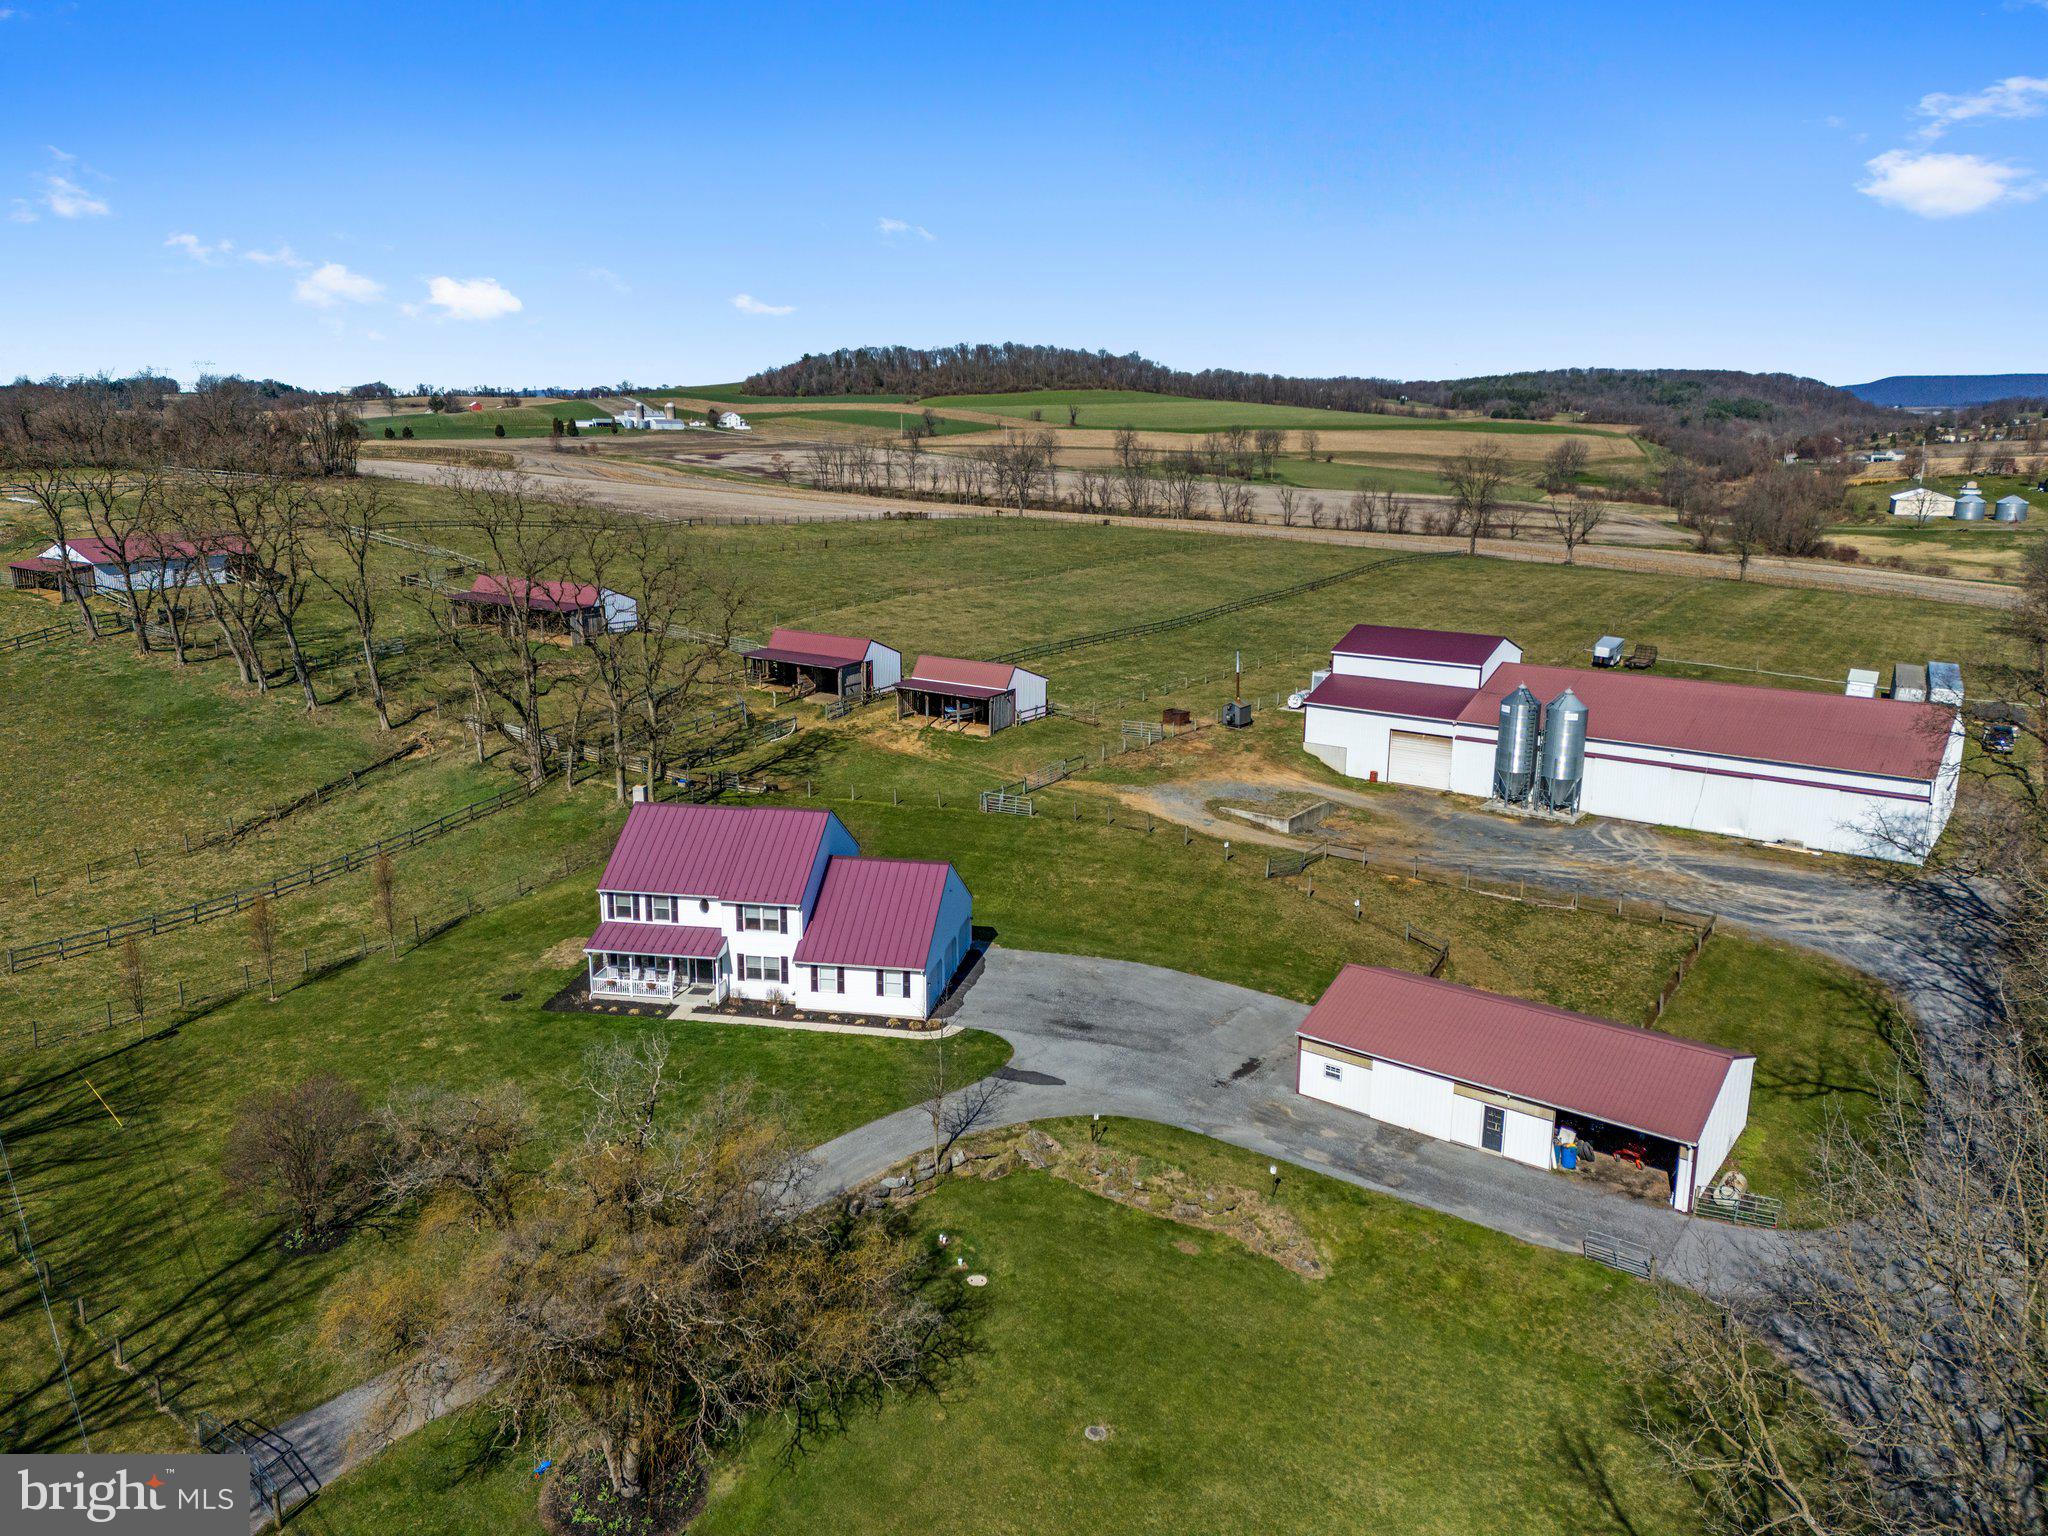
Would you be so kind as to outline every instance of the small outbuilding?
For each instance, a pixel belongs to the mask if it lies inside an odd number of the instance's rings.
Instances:
[[[1917,486],[1908,490],[1892,493],[1888,499],[1892,516],[1916,518],[1922,521],[1951,518],[1955,511],[1955,498],[1927,488]]]
[[[2030,504],[2026,497],[2016,494],[2010,494],[1998,500],[1992,512],[1993,520],[2004,523],[2015,523],[2025,521],[2030,514]]]
[[[74,573],[83,590],[147,592],[235,581],[251,572],[249,545],[240,536],[221,533],[194,533],[181,535],[139,534],[112,540],[84,536],[46,547],[37,558],[55,575],[59,566],[87,566],[91,574]]]
[[[75,591],[90,596],[96,589],[94,567],[85,561],[48,555],[34,555],[12,561],[9,566],[9,585],[16,590],[47,592],[62,595]]]
[[[524,609],[531,630],[545,636],[560,636],[580,645],[602,634],[624,632],[637,627],[637,604],[633,598],[591,584],[557,580],[535,581],[484,574],[477,576],[470,590],[449,595],[451,612],[458,622],[484,626],[494,625],[508,632],[514,627],[516,615]]]
[[[1298,1029],[1297,1087],[1303,1095],[1432,1137],[1547,1170],[1560,1165],[1557,1147],[1571,1144],[1660,1170],[1669,1178],[1671,1206],[1688,1212],[1725,1161],[1745,1125],[1756,1059],[1752,1055],[1396,970],[1348,964]]]
[[[782,628],[776,628],[766,645],[743,653],[749,680],[766,686],[791,688],[801,693],[817,692],[838,698],[864,698],[895,688],[901,675],[901,653],[870,638]]]
[[[1047,678],[1015,665],[922,655],[897,688],[899,717],[922,716],[958,725],[971,732],[995,733],[1012,725],[1042,718],[1048,711]]]

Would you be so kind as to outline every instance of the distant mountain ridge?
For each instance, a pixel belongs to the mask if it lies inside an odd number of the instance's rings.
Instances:
[[[1928,409],[1972,407],[2008,399],[2048,397],[2048,373],[1961,375],[1895,375],[1865,383],[1842,386],[1850,393],[1871,404],[1890,407]]]

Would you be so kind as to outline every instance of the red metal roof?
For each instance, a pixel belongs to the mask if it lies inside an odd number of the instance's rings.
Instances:
[[[1331,673],[1309,693],[1305,702],[1310,705],[1453,722],[1473,699],[1473,689],[1407,681],[1372,678]]]
[[[1606,671],[1509,664],[1498,669],[1458,716],[1460,724],[1497,726],[1499,702],[1518,685],[1525,685],[1546,705],[1568,686],[1588,708],[1588,740],[1682,750],[1742,759],[1926,781],[1937,776],[1952,726],[1953,710],[1940,705]]]
[[[1016,667],[1006,664],[926,655],[919,657],[909,676],[904,679],[903,686],[938,692],[958,691],[967,696],[991,696],[1008,691],[1013,687]]]
[[[138,534],[111,541],[93,537],[67,540],[72,555],[96,565],[174,558],[190,559],[204,552],[210,554],[240,554],[248,551],[247,541],[236,535],[216,533],[177,537]]]
[[[1445,664],[1482,666],[1506,637],[1478,633],[1362,624],[1354,626],[1333,648],[1333,653],[1400,659]]]
[[[1301,1037],[1696,1147],[1730,1067],[1747,1054],[1400,971],[1348,964],[1300,1026]]]
[[[726,936],[718,928],[624,921],[607,921],[601,923],[585,946],[586,951],[715,959],[726,947]]]
[[[486,573],[477,576],[469,590],[453,596],[467,601],[488,604],[513,604],[523,600],[529,609],[565,613],[597,608],[602,598],[601,588],[590,584],[554,580],[534,582],[521,578],[504,578]]]
[[[674,895],[726,901],[792,906],[800,905],[821,844],[835,817],[829,811],[788,808],[635,804],[599,882],[600,890]]]
[[[817,903],[791,958],[798,963],[869,966],[884,969],[923,970],[931,956],[940,907],[951,865],[938,862],[840,856],[830,860]]]
[[[28,556],[10,562],[10,569],[46,572],[59,572],[70,570],[91,569],[87,562],[79,560],[62,560],[45,556]]]
[[[835,635],[794,629],[777,628],[772,631],[767,645],[745,654],[751,657],[789,661],[800,665],[850,665],[865,661],[871,642],[868,638]]]

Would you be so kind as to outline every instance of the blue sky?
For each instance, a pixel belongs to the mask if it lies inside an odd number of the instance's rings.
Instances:
[[[264,6],[0,2],[0,376],[157,367],[189,380],[202,366],[309,383],[708,383],[839,344],[1012,339],[1137,351],[1175,365],[1433,378],[1540,365],[1715,366],[1793,371],[1845,383],[1886,373],[2048,370],[2048,0],[1894,4],[1199,6],[1084,10],[961,6]]]

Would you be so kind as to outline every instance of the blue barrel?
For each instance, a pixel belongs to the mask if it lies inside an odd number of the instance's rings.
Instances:
[[[1558,1165],[1563,1171],[1574,1171],[1576,1166],[1576,1145],[1561,1145],[1555,1148]]]

